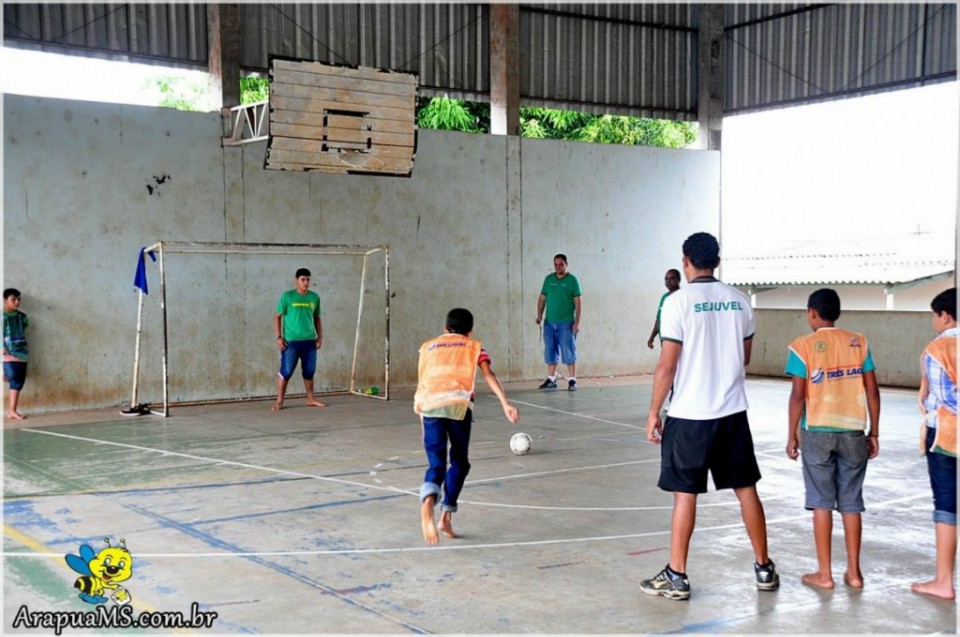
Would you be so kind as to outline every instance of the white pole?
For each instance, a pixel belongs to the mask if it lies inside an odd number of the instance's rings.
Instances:
[[[356,393],[356,388],[355,384],[358,353],[360,345],[360,335],[362,314],[364,302],[368,256],[364,255],[363,259],[360,290],[355,338],[355,342],[350,383],[350,393]]]
[[[138,288],[138,299],[137,322],[137,326],[135,344],[135,354],[133,376],[131,403],[131,409],[136,408],[138,404],[138,382],[140,362],[140,350],[142,326],[143,290]]]
[[[168,332],[167,311],[165,281],[164,256],[163,242],[159,242],[159,269],[160,273],[162,326],[163,339],[162,340],[162,369],[163,391],[163,413],[164,417],[169,417],[168,375]]]

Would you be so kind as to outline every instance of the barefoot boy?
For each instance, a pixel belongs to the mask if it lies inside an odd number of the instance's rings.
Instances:
[[[953,571],[955,567],[957,540],[956,512],[957,508],[957,464],[956,460],[957,422],[957,349],[958,333],[956,315],[956,288],[952,288],[938,294],[931,303],[934,329],[938,335],[924,350],[921,360],[922,375],[920,393],[920,406],[925,418],[925,429],[923,443],[934,501],[934,520],[936,541],[936,577],[932,580],[915,583],[911,587],[913,592],[948,599],[955,599]]]
[[[3,363],[4,379],[9,383],[9,400],[7,418],[18,420],[27,418],[18,411],[19,396],[26,380],[28,354],[25,330],[29,324],[26,314],[19,311],[21,300],[21,292],[14,288],[4,289],[3,350]]]
[[[314,378],[316,366],[317,350],[321,349],[323,337],[319,294],[309,290],[311,275],[310,270],[301,267],[295,272],[296,288],[283,293],[278,301],[274,322],[274,331],[277,347],[280,352],[280,369],[278,374],[277,397],[271,410],[278,411],[282,409],[287,386],[299,360],[309,406],[326,407],[327,405],[314,397]]]
[[[801,452],[806,495],[805,509],[812,510],[818,571],[802,575],[802,583],[816,588],[834,589],[831,560],[832,511],[837,509],[842,517],[847,556],[847,570],[843,579],[848,586],[860,588],[864,585],[860,566],[862,490],[868,459],[876,457],[879,451],[878,432],[880,400],[871,353],[863,335],[836,328],[834,324],[840,315],[840,298],[833,289],[820,289],[809,296],[807,307],[807,321],[814,333],[794,340],[790,345],[785,373],[794,377],[789,403],[787,456],[795,461]],[[868,411],[871,426],[869,434],[864,436]]]
[[[422,531],[425,540],[432,545],[439,542],[439,531],[449,538],[457,537],[452,528],[451,517],[458,510],[457,501],[470,467],[468,452],[471,429],[476,367],[480,367],[486,381],[499,400],[505,416],[512,424],[519,421],[519,411],[508,402],[504,389],[491,368],[491,361],[481,343],[469,338],[473,328],[473,316],[467,309],[457,308],[448,312],[444,334],[423,344],[419,351],[419,379],[414,401],[414,410],[421,418],[423,444],[429,464],[420,490]],[[434,521],[434,510],[442,485],[444,493],[439,527]],[[448,441],[450,461],[447,467]]]

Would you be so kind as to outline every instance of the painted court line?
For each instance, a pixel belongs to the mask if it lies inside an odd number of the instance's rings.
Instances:
[[[646,432],[646,426],[637,426],[605,419],[593,416],[563,410],[555,408],[517,400],[511,400],[512,403],[523,405],[579,418],[628,428],[644,432]]]
[[[449,544],[409,547],[341,549],[297,551],[227,552],[193,553],[138,553],[139,556],[157,558],[199,558],[310,556],[409,553],[429,551],[455,551],[485,549],[498,549],[585,543],[667,536],[671,533],[670,528],[665,530],[639,533],[555,539],[494,543],[451,545]],[[53,558],[64,559],[61,553],[21,553],[4,551],[2,555],[6,558]],[[707,527],[698,527],[695,532],[700,533],[744,528],[741,520],[732,523]],[[805,511],[800,514],[767,520],[767,526],[802,520],[809,520],[810,513]],[[875,508],[882,508],[889,505],[929,498],[929,494],[924,493],[875,504]]]

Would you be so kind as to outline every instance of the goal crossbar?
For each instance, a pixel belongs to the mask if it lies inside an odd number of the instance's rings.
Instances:
[[[162,335],[162,370],[163,412],[149,410],[156,415],[169,416],[168,335],[166,288],[164,258],[166,254],[275,255],[289,256],[302,255],[341,255],[363,257],[356,329],[349,390],[345,393],[381,400],[389,400],[389,380],[390,350],[389,336],[390,318],[389,263],[389,245],[370,245],[372,246],[337,244],[280,243],[198,242],[167,241],[161,240],[145,248],[144,252],[156,254],[159,268]],[[384,362],[384,387],[382,393],[372,394],[357,389],[355,378],[360,341],[361,323],[367,281],[368,261],[369,257],[380,252],[384,253],[384,293],[385,303]],[[131,400],[131,407],[138,406],[138,395],[144,290],[138,288],[137,325]],[[202,401],[198,403],[235,402],[230,399]]]

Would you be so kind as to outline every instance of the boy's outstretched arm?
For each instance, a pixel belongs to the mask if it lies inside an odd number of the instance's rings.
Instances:
[[[799,424],[805,408],[806,392],[806,378],[792,376],[792,387],[788,405],[788,437],[785,451],[787,456],[791,459],[796,460],[799,455]]]
[[[500,382],[492,369],[489,361],[485,360],[479,364],[485,380],[499,400],[505,416],[510,422],[516,424],[519,420],[519,410],[508,402],[506,394]]]
[[[875,458],[879,452],[879,437],[880,395],[874,371],[870,371],[863,374],[863,379],[867,402],[868,413],[871,427],[867,438],[868,458]]]

